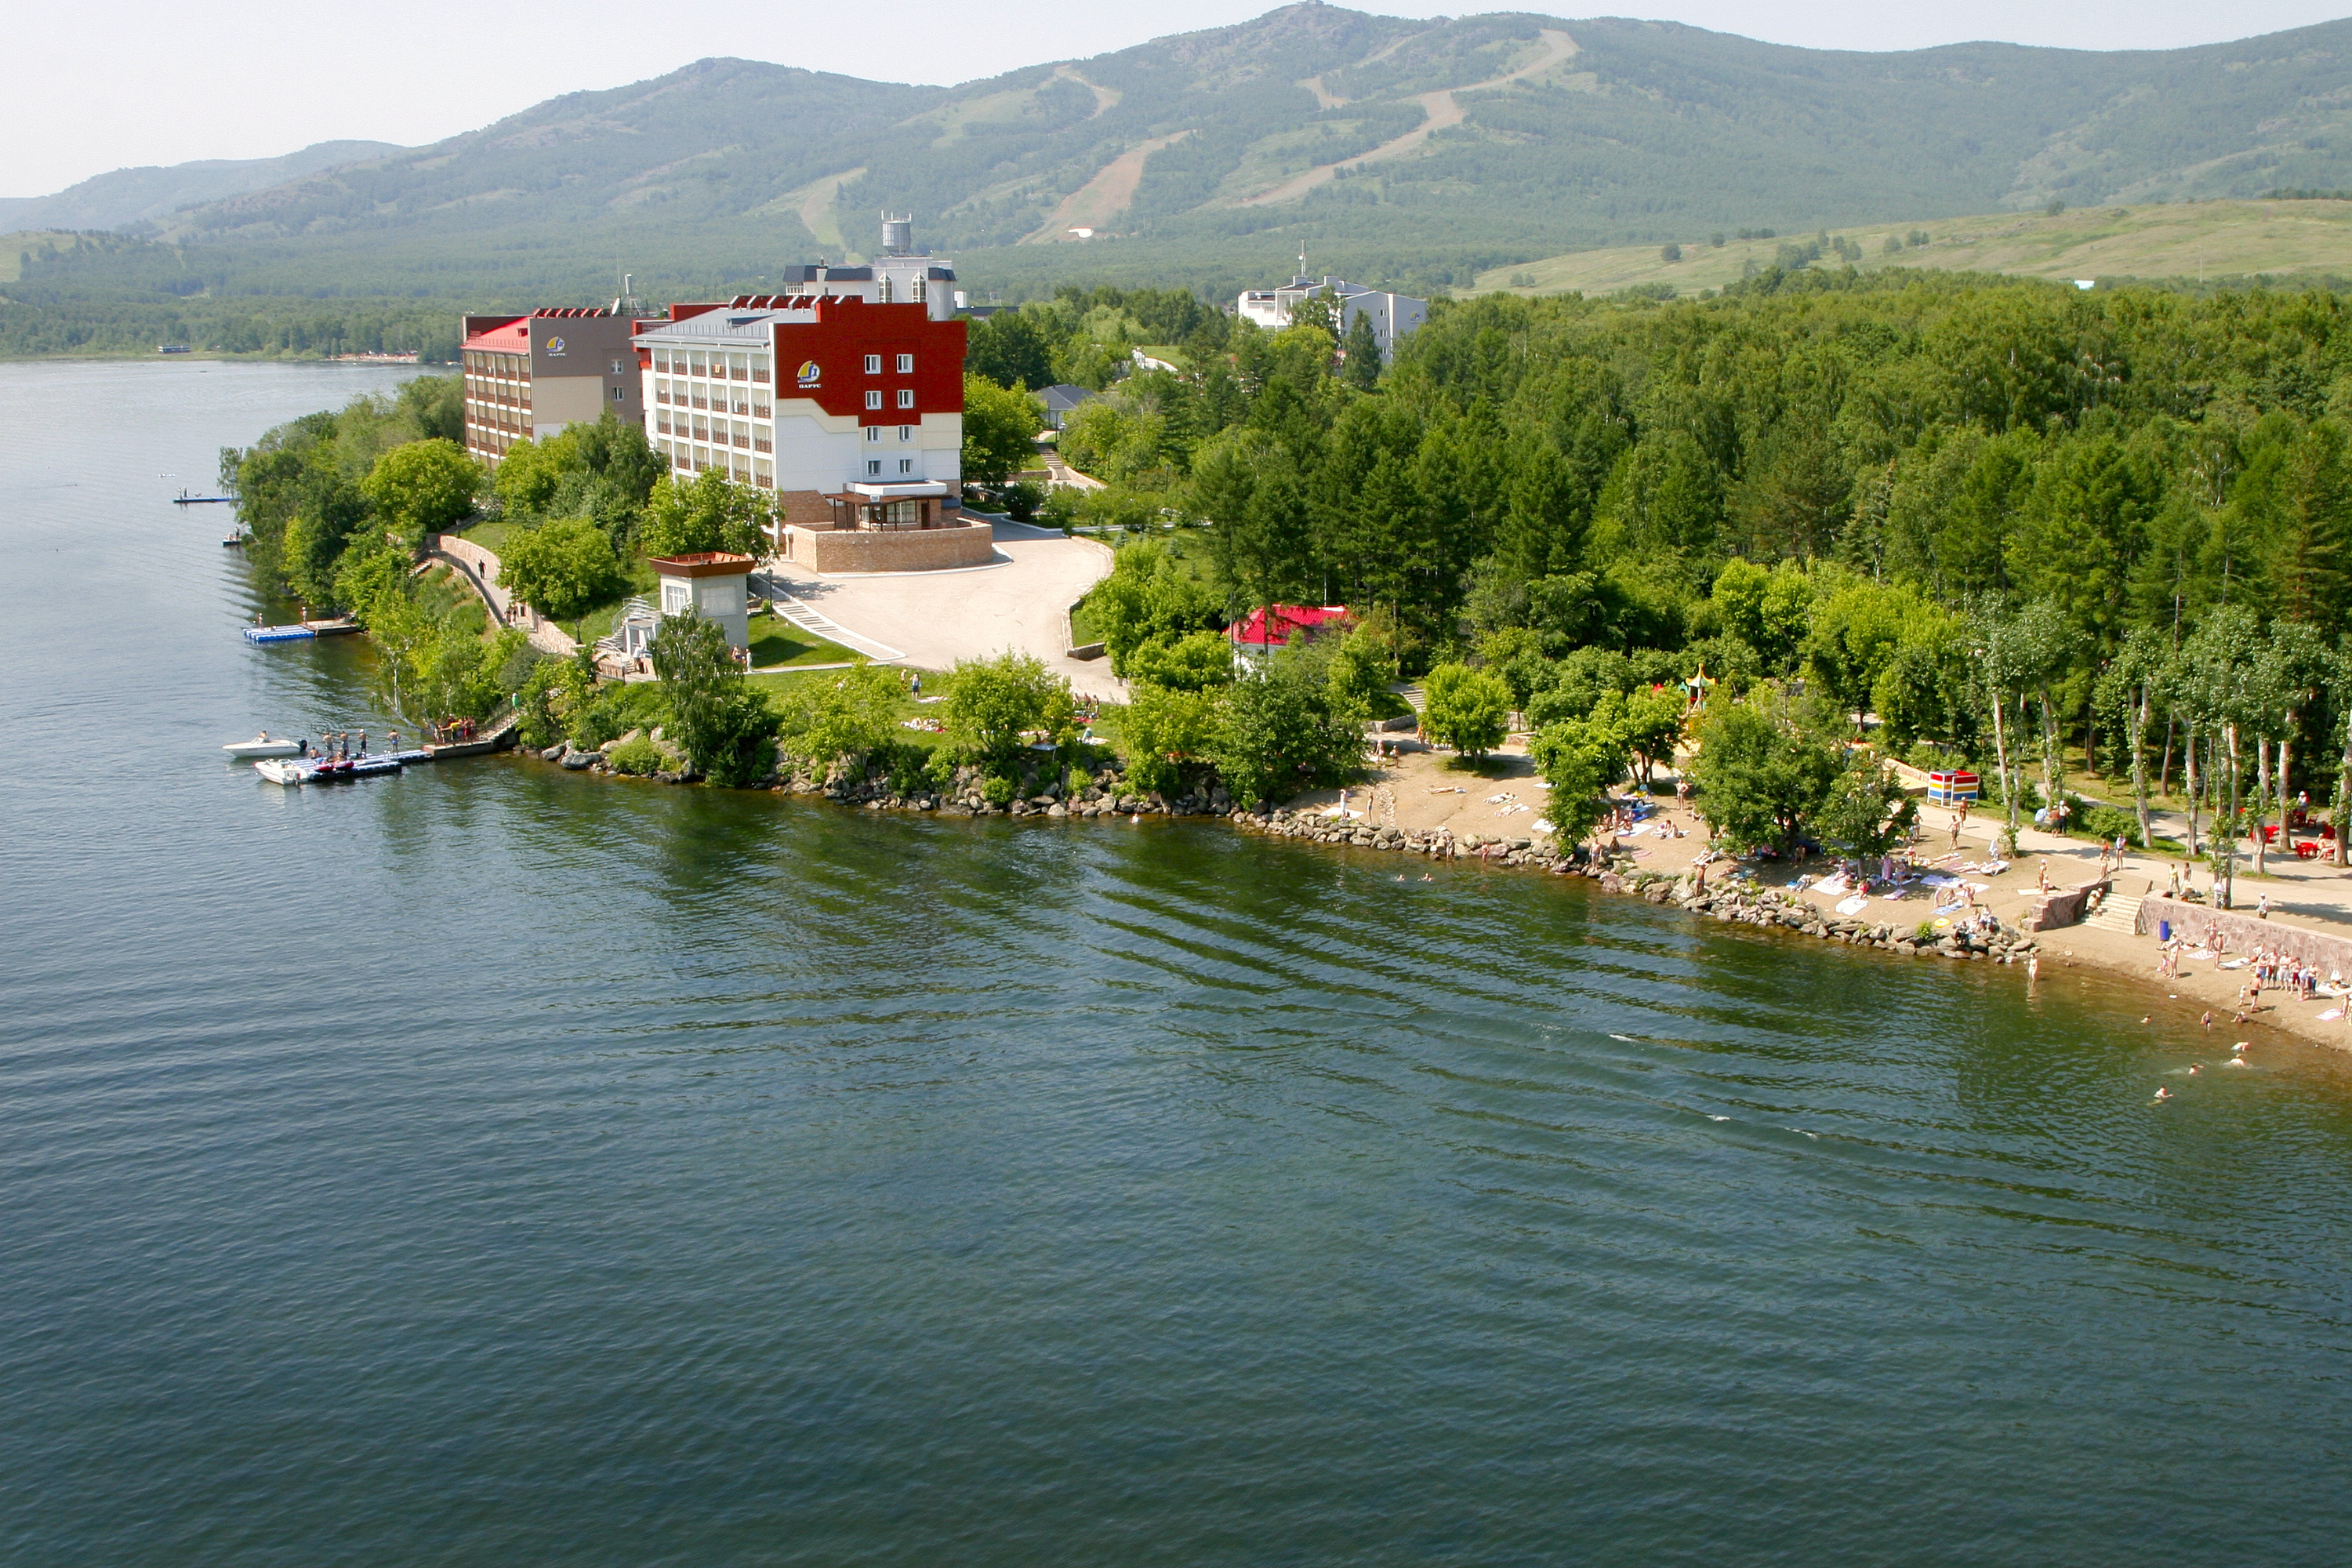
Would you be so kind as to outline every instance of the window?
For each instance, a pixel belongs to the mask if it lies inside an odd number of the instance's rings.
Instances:
[[[688,583],[673,579],[662,579],[661,584],[661,608],[664,615],[682,614],[691,606],[691,588]]]
[[[653,353],[653,368],[657,372],[666,373],[670,369],[667,350],[656,349]]]
[[[928,293],[926,278],[919,275],[912,280],[911,298],[914,302],[922,303],[926,301]]]
[[[913,373],[914,365],[914,354],[902,353],[897,355],[896,363],[897,372],[901,374],[909,374]]]
[[[913,426],[902,425],[898,427],[898,438],[902,443],[911,441],[914,429]]]
[[[754,384],[766,384],[770,379],[770,359],[767,353],[755,353],[751,356],[751,378]]]
[[[893,300],[893,289],[892,279],[887,275],[880,279],[877,296],[877,302],[887,303]]]
[[[898,393],[898,406],[902,409],[911,409],[915,404],[915,394],[912,388],[902,388]]]
[[[914,464],[912,458],[903,458],[898,461],[898,473],[902,475],[912,475],[914,468]]]
[[[735,380],[744,380],[748,378],[749,359],[747,355],[739,353],[730,355],[729,362],[730,377]]]
[[[692,374],[698,376],[707,374],[708,362],[705,353],[696,353],[689,355],[690,370]]]
[[[880,477],[882,464],[880,459],[869,459],[866,465],[866,472],[869,477]]]
[[[881,371],[881,356],[877,354],[868,354],[863,357],[865,373],[868,374],[879,374]]]
[[[609,363],[609,374],[616,376],[625,374],[624,361],[619,357],[612,357]]]
[[[879,410],[884,406],[882,391],[870,389],[866,395],[866,407],[870,410]]]
[[[612,401],[617,404],[625,401],[625,389],[622,385],[616,384],[611,388]]]
[[[865,436],[867,442],[872,443],[878,442],[881,438],[882,427],[878,426],[866,426]]]

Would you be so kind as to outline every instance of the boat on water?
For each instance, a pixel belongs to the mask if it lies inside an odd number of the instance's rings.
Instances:
[[[247,626],[242,628],[245,639],[257,645],[311,639],[320,637],[357,633],[362,627],[354,621],[345,618],[338,621],[315,621],[277,626]]]
[[[288,786],[339,782],[402,772],[408,763],[431,761],[431,752],[421,748],[391,752],[371,753],[350,757],[298,757],[264,759],[252,763],[257,772],[272,782]]]
[[[307,741],[273,739],[263,730],[253,740],[225,744],[222,748],[230,757],[241,760],[291,757],[305,754],[308,750]]]

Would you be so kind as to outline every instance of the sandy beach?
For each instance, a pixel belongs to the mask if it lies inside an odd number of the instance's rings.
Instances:
[[[2147,994],[2150,1016],[2184,1014],[2195,1028],[2210,1010],[2223,1053],[2236,1038],[2279,1044],[2282,1037],[2352,1053],[2352,1021],[2321,1021],[2320,1014],[2347,1008],[2344,997],[2300,1001],[2271,989],[2235,1023],[2246,969],[2220,967],[2246,956],[2233,952],[2214,962],[2184,962],[2177,977],[2159,978],[2156,938],[2078,924],[2036,933],[2042,959],[2039,982],[2014,965],[2015,984],[2052,986],[2068,968],[2095,968],[2127,977]],[[1475,766],[1412,739],[1399,742],[1399,754],[1375,763],[1367,780],[1348,789],[1310,792],[1288,803],[1292,810],[1322,810],[1342,804],[1376,826],[1550,842],[1539,827],[1547,794],[1520,736]],[[2002,873],[1965,873],[1979,903],[2014,930],[2039,901],[2041,868],[2046,861],[2052,888],[2064,889],[2096,879],[2097,846],[2021,826],[2019,857]],[[2277,921],[2343,935],[2352,931],[2352,872],[2273,855],[2269,876],[2239,878],[2237,908],[2245,913],[2268,891]],[[1706,826],[1668,793],[1651,796],[1658,815],[1638,833],[1612,837],[1612,855],[1647,874],[1685,875],[1709,846]],[[2119,898],[2165,890],[2176,860],[2128,853],[2113,882]],[[1952,854],[1951,812],[1924,804],[1913,856],[1924,866]],[[1906,898],[1870,897],[1861,918],[1903,925],[1930,918],[1929,897],[1915,888]],[[2002,825],[1999,817],[1971,814],[1958,838],[1958,865],[1983,864]],[[1782,889],[1805,871],[1820,875],[1833,864],[1818,858],[1805,865],[1764,861],[1757,866],[1757,885]],[[1796,894],[1828,912],[1841,897],[1807,890]],[[1734,868],[1720,860],[1708,867],[1710,887]],[[1662,769],[1656,782],[1670,793],[1675,774]]]

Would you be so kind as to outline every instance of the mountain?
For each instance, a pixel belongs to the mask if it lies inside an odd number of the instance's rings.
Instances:
[[[1724,287],[1813,248],[1832,268],[1850,258],[1861,268],[1954,269],[2081,282],[2186,278],[2244,282],[2255,278],[2317,277],[2338,288],[2352,275],[2352,200],[2301,199],[2086,207],[1864,225],[1830,233],[1828,246],[1813,232],[1775,236],[1685,235],[1670,254],[1663,245],[1582,250],[1492,269],[1475,279],[1478,291],[1612,293],[1623,289],[1686,295]]]
[[[440,143],[307,174],[131,225],[211,289],[283,292],[609,293],[617,269],[635,270],[647,294],[757,281],[782,263],[865,249],[880,209],[915,212],[921,242],[954,255],[968,284],[1024,291],[1068,276],[1226,287],[1283,270],[1303,245],[1315,267],[1433,287],[1560,252],[1750,227],[1795,232],[1972,213],[2253,196],[2274,187],[2352,187],[2352,19],[2190,50],[2096,53],[1977,43],[1895,54],[1804,50],[1666,23],[1514,14],[1423,22],[1297,4],[1244,23],[945,89],[887,84],[738,59],[710,59],[630,87],[572,94]]]
[[[47,196],[0,199],[0,230],[121,230],[166,217],[181,209],[275,185],[338,165],[374,159],[404,151],[394,144],[363,141],[337,141],[318,143],[279,157],[250,160],[204,160],[173,165],[123,168],[93,177]]]

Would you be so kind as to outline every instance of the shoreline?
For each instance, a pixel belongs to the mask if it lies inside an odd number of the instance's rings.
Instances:
[[[2132,983],[2147,996],[2149,1016],[2179,1002],[2189,1013],[2213,1012],[2212,1035],[2224,1045],[2267,1032],[2340,1054],[2352,1052],[2352,1028],[2316,1020],[2330,999],[2303,1005],[2269,992],[2242,1023],[2236,1023],[2235,973],[2205,963],[2167,981],[2155,975],[2156,941],[2081,923],[2040,931],[2006,919],[1988,936],[1948,934],[1920,942],[1915,931],[1929,906],[1840,915],[1812,892],[1769,885],[1760,874],[1735,879],[1736,863],[1725,858],[1709,863],[1710,885],[1698,892],[1692,876],[1709,839],[1686,807],[1662,803],[1642,832],[1659,840],[1647,846],[1608,840],[1599,859],[1578,848],[1563,850],[1528,825],[1517,831],[1376,822],[1367,811],[1398,816],[1394,786],[1436,772],[1407,756],[1376,771],[1367,785],[1303,794],[1287,805],[1243,811],[1215,793],[1169,799],[1132,793],[1108,773],[1076,773],[1067,796],[1052,790],[995,806],[977,795],[978,773],[966,767],[944,791],[899,795],[883,780],[795,773],[746,787],[756,792],[818,797],[847,809],[1055,822],[1110,817],[1220,819],[1244,835],[1485,866],[1588,879],[1603,892],[1676,906],[1694,916],[1883,952],[1889,959],[1995,963],[2023,971],[2035,956],[2044,972],[2090,968]],[[572,770],[628,778],[605,765],[602,755],[554,748],[522,753]],[[2013,869],[1994,879],[2003,897],[2020,892],[2026,880]],[[1439,786],[1476,807],[1493,801],[1474,799],[1466,784]],[[1489,784],[1526,782],[1527,773],[1506,771],[1480,781]],[[685,783],[679,774],[659,773],[643,783]],[[1498,755],[1494,765],[1507,771],[1526,759]],[[1684,828],[1681,837],[1658,837],[1659,823]],[[1364,811],[1339,801],[1364,801]]]

